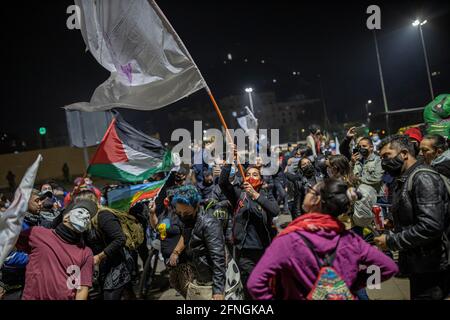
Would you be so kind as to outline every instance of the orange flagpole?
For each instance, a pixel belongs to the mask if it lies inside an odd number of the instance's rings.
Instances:
[[[219,119],[221,123],[225,129],[227,137],[231,144],[232,142],[233,144],[233,140],[228,130],[228,127],[217,103],[209,87],[206,87],[207,92],[213,104],[215,110],[218,115]],[[245,180],[245,176],[243,168],[239,161],[239,157],[237,155],[236,159],[237,165],[240,173],[243,179],[244,182]]]

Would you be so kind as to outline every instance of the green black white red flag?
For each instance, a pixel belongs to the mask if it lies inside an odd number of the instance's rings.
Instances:
[[[145,134],[137,130],[121,118],[120,114],[116,114],[96,152],[89,165],[88,172],[93,176],[125,182],[138,182],[147,179],[156,173],[168,171],[172,168],[172,159],[171,152],[164,148],[160,141]]]

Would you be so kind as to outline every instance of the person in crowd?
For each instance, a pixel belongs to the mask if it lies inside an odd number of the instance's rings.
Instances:
[[[381,140],[379,134],[376,132],[374,132],[372,136],[372,143],[373,141],[374,150],[375,152],[379,151],[379,146],[381,142]]]
[[[351,141],[355,138],[356,134],[355,126],[348,130],[346,137],[340,146],[340,153],[348,158],[351,162],[355,176],[360,180],[361,184],[365,184],[374,188],[378,192],[381,186],[381,180],[383,175],[383,171],[381,167],[381,160],[379,156],[374,153],[374,148],[372,140],[368,137],[362,137],[357,142],[357,146],[351,155],[349,148]]]
[[[345,182],[335,179],[330,179],[310,187],[303,204],[303,208],[307,213],[292,221],[290,225],[279,234],[265,252],[251,274],[248,283],[248,289],[253,298],[260,300],[283,299],[295,300],[318,299],[312,293],[322,267],[327,261],[345,283],[345,287],[338,291],[330,293],[330,297],[345,299],[355,299],[354,293],[359,289],[364,287],[370,274],[364,270],[360,270],[360,266],[368,267],[374,265],[380,268],[381,281],[385,281],[396,274],[398,269],[394,261],[350,231],[346,231],[344,226],[336,217],[348,211],[352,199],[349,195],[349,188]]]
[[[11,170],[9,170],[7,174],[6,179],[8,183],[11,194],[12,193],[15,191],[16,187],[15,176]]]
[[[60,214],[61,207],[58,200],[54,195],[52,186],[49,184],[43,184],[41,188],[40,197],[44,198],[42,208],[40,212],[41,219],[50,225],[54,219]]]
[[[312,151],[312,154],[314,158],[321,154],[321,144],[322,134],[320,128],[316,125],[311,125],[309,128],[310,133],[307,137],[306,140],[308,148]]]
[[[313,185],[323,180],[323,176],[319,173],[309,159],[305,157],[300,160],[299,166],[296,174],[286,173],[287,178],[293,183],[294,187],[294,202],[293,207],[292,218],[294,219],[299,216],[302,212],[302,205],[303,201],[308,189],[308,186]]]
[[[8,300],[20,300],[23,290],[25,282],[25,272],[29,259],[28,253],[22,250],[15,248],[8,256],[1,270],[0,287],[3,288],[4,295],[3,299]],[[42,208],[43,199],[39,190],[33,189],[30,196],[27,209],[22,225],[22,231],[26,231],[35,226],[41,226],[40,212]]]
[[[248,277],[256,264],[272,240],[275,231],[272,227],[272,219],[279,214],[279,206],[271,193],[261,187],[263,183],[259,170],[251,166],[247,168],[245,180],[241,186],[233,186],[230,182],[229,177],[231,169],[231,164],[227,164],[223,167],[219,181],[219,185],[225,195],[235,209],[233,224],[233,232],[234,244],[236,251],[236,261],[240,269],[242,282],[245,288]],[[250,298],[246,291],[246,298]]]
[[[416,160],[414,147],[407,137],[402,135],[394,135],[383,140],[380,149],[383,169],[396,179],[394,189],[391,209],[393,216],[394,230],[375,238],[375,243],[381,248],[399,252],[399,264],[401,273],[409,276],[410,284],[410,299],[445,299],[449,292],[449,256],[450,244],[448,240],[450,236],[449,221],[449,195],[439,174],[426,164],[420,163]]]
[[[212,200],[205,208],[205,210],[217,218],[221,222],[226,243],[229,252],[233,252],[233,233],[232,235],[233,206],[222,191],[219,184],[219,179],[221,171],[225,162],[225,161],[221,164],[212,169],[215,171],[215,178],[216,180],[212,196]],[[235,187],[239,187],[241,184],[241,177],[237,171],[236,166],[232,165],[229,178],[231,184]]]
[[[131,276],[134,265],[129,251],[126,247],[126,238],[123,232],[119,219],[113,210],[107,207],[99,206],[98,212],[92,218],[92,227],[89,231],[86,238],[86,244],[92,249],[94,256],[94,265],[99,269],[98,281],[104,300],[120,300],[126,290],[130,290],[131,280]],[[96,202],[98,206],[100,200],[94,191],[87,188],[76,194],[73,201],[75,204],[83,200],[88,200]]]
[[[328,177],[338,179],[344,182],[350,187],[354,187],[360,194],[361,199],[354,202],[352,209],[349,213],[351,216],[350,226],[358,235],[363,236],[363,228],[371,228],[373,220],[372,206],[376,204],[377,200],[377,192],[373,187],[361,183],[359,179],[355,177],[351,169],[351,165],[346,157],[342,155],[337,155],[327,158],[327,171]]]
[[[63,173],[64,181],[67,183],[71,182],[70,181],[70,173],[68,164],[65,162],[63,165],[62,169]]]
[[[404,135],[408,136],[410,141],[412,144],[414,148],[415,154],[416,159],[418,159],[419,154],[420,150],[420,145],[423,138],[422,132],[421,132],[420,128],[416,127],[414,127],[407,129],[404,133]]]
[[[187,299],[214,300],[223,300],[225,293],[226,269],[226,255],[225,242],[220,222],[214,216],[205,213],[200,203],[201,198],[195,187],[189,185],[180,187],[176,192],[171,203],[175,206],[176,213],[186,227],[183,236],[185,240],[187,260],[194,266],[194,281],[188,283],[187,295]]]
[[[185,230],[185,226],[175,212],[175,206],[171,203],[176,192],[179,187],[172,187],[161,191],[163,194],[159,198],[164,197],[163,208],[156,205],[156,201],[150,204],[150,226],[159,233],[159,238],[161,241],[161,252],[166,265],[169,270],[169,281],[171,286],[186,299],[188,284],[194,280],[194,273],[192,265],[188,263],[185,252],[185,243],[183,233]],[[185,233],[190,234],[187,230]]]
[[[283,214],[290,215],[289,205],[289,201],[288,195],[286,191],[287,183],[287,179],[283,169],[281,166],[278,166],[278,171],[274,174],[269,177],[264,175],[263,179],[267,182],[269,182],[267,186],[274,194],[274,196],[283,207]],[[262,168],[260,169],[256,168],[260,173]]]
[[[426,135],[420,144],[420,153],[424,158],[425,163],[432,166],[436,171],[448,178],[450,178],[450,152],[447,141],[443,136],[435,134],[430,135]]]
[[[25,285],[22,300],[87,300],[89,287],[92,287],[93,265],[94,261],[92,250],[85,245],[83,235],[90,227],[90,219],[97,211],[97,205],[94,201],[84,200],[73,205],[70,209],[65,211],[62,222],[53,230],[37,226],[23,230],[18,240],[17,247],[29,253],[29,261],[26,268]]]
[[[212,170],[206,169],[203,172],[203,180],[197,183],[197,188],[200,194],[202,199],[202,203],[208,203],[208,200],[211,200],[212,198],[213,193],[214,189],[214,183],[213,174]]]

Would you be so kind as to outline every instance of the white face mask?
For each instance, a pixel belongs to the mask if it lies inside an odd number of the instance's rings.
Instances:
[[[78,208],[71,210],[69,213],[69,221],[76,231],[80,232],[81,233],[89,229],[91,224],[89,211],[83,208]]]

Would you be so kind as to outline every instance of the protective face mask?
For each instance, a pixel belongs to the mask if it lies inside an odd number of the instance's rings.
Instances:
[[[185,227],[189,228],[193,228],[195,225],[195,217],[192,215],[190,215],[182,217],[179,214],[179,217],[181,221],[185,226]]]
[[[90,216],[89,211],[83,208],[78,208],[71,210],[69,213],[69,221],[75,230],[81,233],[89,229],[90,227]]]
[[[262,181],[260,179],[256,179],[252,177],[250,177],[245,180],[249,183],[250,183],[255,190],[259,188],[262,184]]]
[[[373,136],[372,140],[374,141],[372,142],[378,142],[380,140],[379,136]]]
[[[397,177],[400,176],[402,168],[403,168],[404,160],[400,157],[400,153],[397,156],[391,159],[383,159],[381,165],[383,170],[384,170],[388,173],[393,177]]]
[[[361,147],[359,151],[360,151],[361,156],[365,158],[369,155],[369,150],[365,148],[363,148]]]
[[[309,177],[313,175],[314,175],[315,170],[314,169],[313,165],[308,165],[302,169],[303,174],[307,177]]]
[[[335,149],[336,148],[336,144],[334,143],[330,143],[330,147],[331,149]]]

